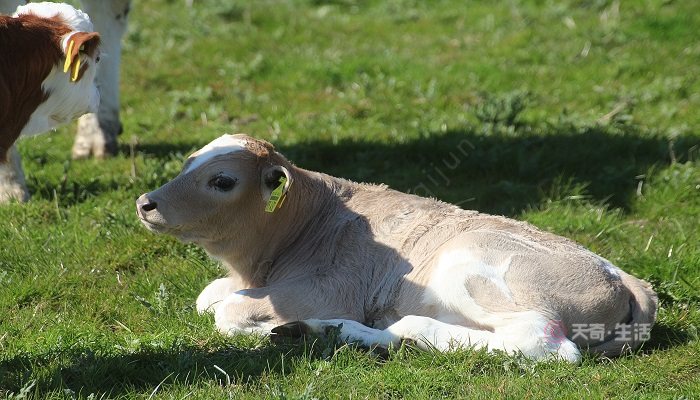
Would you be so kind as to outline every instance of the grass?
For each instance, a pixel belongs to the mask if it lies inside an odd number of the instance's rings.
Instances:
[[[700,163],[698,159],[700,116],[700,2],[651,0],[624,2],[601,0],[536,1],[376,0],[195,1],[190,9],[179,0],[135,2],[124,50],[122,73],[122,116],[125,127],[119,155],[106,161],[69,161],[73,127],[19,143],[33,197],[30,203],[0,206],[0,395],[12,398],[481,398],[499,397],[692,398],[700,394],[700,248]],[[662,300],[658,322],[643,350],[614,360],[587,357],[580,367],[560,363],[532,364],[504,356],[471,351],[443,354],[401,348],[384,358],[362,349],[319,342],[277,344],[255,337],[223,337],[214,331],[212,318],[192,311],[198,291],[223,272],[199,249],[145,231],[134,216],[133,199],[175,177],[187,154],[223,133],[242,131],[269,140],[298,165],[361,181],[384,182],[397,189],[440,198],[466,208],[508,215],[575,239],[635,275],[652,281]]]

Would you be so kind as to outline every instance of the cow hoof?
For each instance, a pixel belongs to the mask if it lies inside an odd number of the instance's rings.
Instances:
[[[103,159],[116,154],[118,149],[116,137],[121,132],[122,128],[121,123],[117,121],[113,123],[100,123],[96,114],[86,114],[79,119],[77,133],[72,150],[72,159],[84,159],[93,156],[97,159]]]
[[[12,201],[25,202],[29,200],[29,192],[26,186],[20,159],[16,147],[13,146],[8,153],[9,159],[5,162],[0,162],[0,204],[7,203]]]
[[[5,186],[0,183],[0,204],[4,204],[9,203],[13,201],[22,202],[26,202],[29,200],[30,196],[26,189],[18,185],[9,185]]]

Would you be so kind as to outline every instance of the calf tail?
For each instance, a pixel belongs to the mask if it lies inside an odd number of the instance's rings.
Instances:
[[[617,356],[626,351],[632,350],[638,347],[649,338],[649,333],[655,321],[657,312],[658,301],[658,297],[649,283],[628,274],[623,271],[619,271],[623,284],[631,293],[630,300],[630,308],[631,318],[627,321],[622,321],[615,326],[615,335],[609,340],[589,348],[588,352],[610,356]]]

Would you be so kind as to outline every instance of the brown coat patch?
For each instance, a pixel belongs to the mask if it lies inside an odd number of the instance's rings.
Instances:
[[[63,58],[61,40],[64,35],[70,32],[71,28],[58,17],[48,19],[29,14],[16,17],[0,16],[0,162],[6,162],[7,151],[18,137],[34,111],[49,95],[41,89],[41,84],[53,67],[60,63]]]

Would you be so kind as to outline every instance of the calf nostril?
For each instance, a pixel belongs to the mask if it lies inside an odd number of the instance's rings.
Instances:
[[[151,211],[157,208],[157,203],[155,202],[151,202],[141,205],[142,210],[147,212],[150,211]]]

